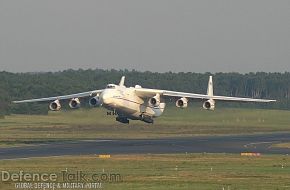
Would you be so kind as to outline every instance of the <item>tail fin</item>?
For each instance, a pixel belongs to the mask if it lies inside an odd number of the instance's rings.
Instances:
[[[207,95],[211,97],[213,96],[213,85],[212,76],[209,76],[208,87],[207,91]]]
[[[125,79],[125,75],[124,77],[123,75],[120,81],[119,86],[124,86]]]

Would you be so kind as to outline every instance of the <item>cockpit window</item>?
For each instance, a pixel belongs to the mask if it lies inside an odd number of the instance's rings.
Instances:
[[[114,89],[115,87],[115,85],[109,84],[108,84],[106,88],[109,89]]]

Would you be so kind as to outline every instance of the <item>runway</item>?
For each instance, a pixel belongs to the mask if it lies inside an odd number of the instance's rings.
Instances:
[[[31,146],[8,148],[0,148],[0,160],[7,159],[14,159],[36,157],[58,156],[69,155],[109,154],[157,154],[180,153],[230,153],[253,152],[258,152],[262,154],[290,154],[290,149],[284,148],[273,148],[271,145],[284,142],[290,142],[290,133],[274,133],[272,134],[250,135],[222,136],[208,136],[196,137],[174,138],[150,139],[102,139],[86,140],[40,144],[35,144]]]

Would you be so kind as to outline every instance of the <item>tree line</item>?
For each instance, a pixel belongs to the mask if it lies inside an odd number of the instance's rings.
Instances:
[[[278,103],[264,104],[255,104],[254,106],[260,108],[290,109],[290,72],[280,73],[268,73],[262,72],[242,74],[238,73],[204,73],[182,72],[177,73],[169,72],[164,73],[131,71],[125,70],[109,70],[93,69],[85,70],[80,69],[78,70],[68,70],[57,72],[18,73],[0,72],[0,114],[22,113],[29,114],[42,113],[47,113],[47,107],[48,103],[39,103],[15,105],[10,103],[13,100],[18,100],[43,97],[54,96],[106,88],[104,87],[109,83],[118,83],[122,75],[126,76],[125,86],[133,86],[138,84],[143,87],[164,89],[178,91],[200,93],[206,93],[208,79],[209,75],[213,75],[214,89],[214,94],[219,95],[259,98],[266,98],[277,99]],[[250,104],[222,103],[218,106],[253,106]]]

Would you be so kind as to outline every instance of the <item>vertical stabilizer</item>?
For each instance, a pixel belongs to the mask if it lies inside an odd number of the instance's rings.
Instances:
[[[213,85],[212,76],[209,76],[208,87],[207,91],[207,95],[211,97],[213,96]]]
[[[124,77],[123,75],[120,81],[119,86],[124,86],[125,79],[125,75]]]

